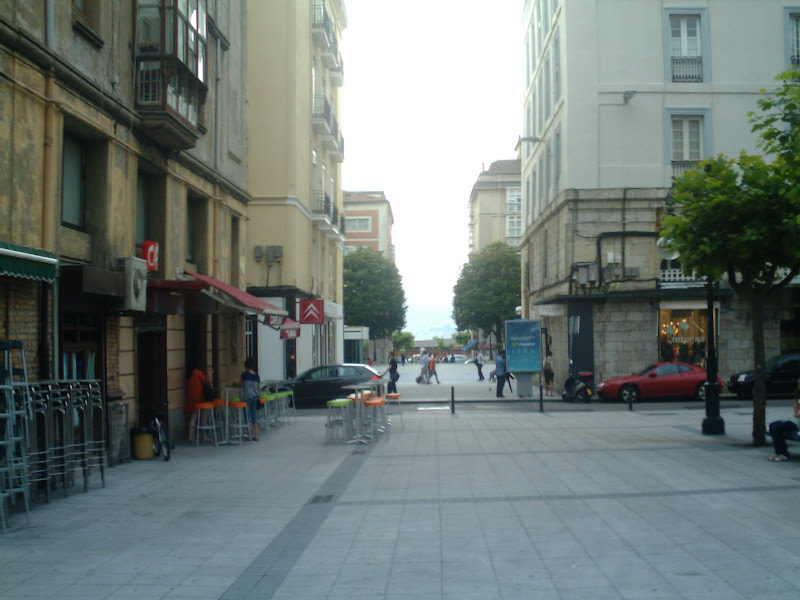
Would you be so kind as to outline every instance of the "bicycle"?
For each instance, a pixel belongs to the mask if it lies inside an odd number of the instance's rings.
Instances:
[[[169,461],[171,454],[171,448],[168,435],[168,430],[166,425],[159,416],[155,416],[151,425],[151,428],[153,432],[153,447],[154,455],[157,456],[162,455],[165,461]]]

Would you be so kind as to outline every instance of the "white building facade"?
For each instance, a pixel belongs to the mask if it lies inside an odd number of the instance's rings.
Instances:
[[[626,374],[662,359],[703,364],[705,357],[706,308],[703,281],[683,276],[678,257],[663,254],[657,246],[660,224],[669,209],[671,181],[701,160],[720,153],[735,156],[742,150],[756,152],[756,137],[750,131],[748,112],[756,109],[760,89],[774,87],[774,76],[797,62],[800,4],[777,0],[699,0],[631,2],[627,0],[525,0],[523,18],[526,54],[525,126],[521,157],[525,233],[521,242],[524,316],[543,319],[559,369],[557,381],[564,380],[568,358],[603,377]],[[749,312],[722,282],[717,298],[721,376],[752,365]],[[768,356],[796,349],[798,301],[789,289],[768,310],[765,321]]]

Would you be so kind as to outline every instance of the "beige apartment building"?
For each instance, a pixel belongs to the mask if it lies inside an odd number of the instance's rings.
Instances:
[[[367,246],[382,253],[384,257],[395,263],[395,248],[392,242],[392,228],[394,221],[391,205],[383,191],[344,191],[344,207],[346,238],[346,251],[362,246]]]
[[[522,192],[520,174],[520,158],[510,160],[502,160],[494,161],[487,170],[481,172],[472,189],[469,200],[469,254],[473,255],[492,243],[501,241],[518,248],[524,229],[522,206]]]
[[[4,0],[0,3],[0,265],[0,337],[24,341],[30,379],[98,379],[105,398],[121,400],[128,409],[129,423],[149,424],[152,414],[168,409],[173,437],[181,432],[187,367],[213,369],[216,387],[237,381],[245,355],[245,317],[270,314],[279,318],[286,313],[243,292],[248,194],[245,107],[245,1],[208,2],[204,0],[140,0],[131,2]]]
[[[247,0],[248,49],[247,102],[251,200],[247,228],[246,286],[249,292],[285,308],[299,327],[280,330],[252,323],[248,333],[257,354],[262,378],[282,379],[319,364],[343,361],[342,262],[345,244],[341,168],[344,157],[344,140],[339,123],[343,65],[338,43],[348,22],[343,0]],[[308,323],[301,312],[302,302],[309,299],[324,300],[324,318],[317,324]]]

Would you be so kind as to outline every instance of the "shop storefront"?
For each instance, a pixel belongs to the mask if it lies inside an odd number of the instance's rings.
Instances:
[[[679,361],[704,367],[707,354],[708,313],[706,304],[702,302],[679,301],[677,302],[662,302],[659,308],[659,362],[668,362]],[[719,324],[719,307],[715,306],[715,323]],[[719,330],[717,326],[715,340],[719,339]]]

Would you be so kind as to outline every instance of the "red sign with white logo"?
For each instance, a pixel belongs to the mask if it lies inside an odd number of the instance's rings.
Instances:
[[[142,244],[142,254],[147,264],[147,269],[150,271],[158,270],[159,252],[159,243],[152,241],[144,241]]]
[[[325,319],[324,310],[324,299],[302,299],[300,302],[300,323],[305,324],[324,324]]]

